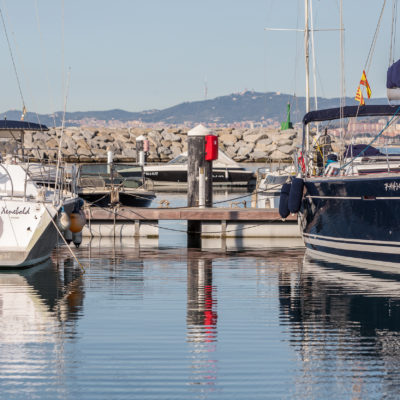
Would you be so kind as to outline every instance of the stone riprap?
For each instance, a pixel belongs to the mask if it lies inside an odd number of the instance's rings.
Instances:
[[[108,150],[113,150],[115,161],[135,161],[136,153],[136,138],[143,134],[149,141],[149,153],[147,158],[149,162],[167,162],[187,150],[187,128],[164,128],[149,130],[133,128],[127,129],[101,129],[86,127],[69,127],[65,129],[61,145],[61,152],[64,160],[68,162],[88,162],[106,160]],[[284,160],[289,162],[295,149],[301,142],[301,133],[293,129],[282,131],[264,128],[250,129],[239,129],[225,128],[214,131],[219,137],[219,146],[229,157],[239,162],[259,162]],[[24,139],[25,154],[35,159],[56,159],[58,146],[62,130],[57,128],[46,132],[30,132],[25,134]],[[2,154],[15,152],[13,144],[0,143]]]

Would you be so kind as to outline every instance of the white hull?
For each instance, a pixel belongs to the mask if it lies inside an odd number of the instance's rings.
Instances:
[[[24,267],[39,263],[50,257],[51,252],[56,245],[57,237],[57,232],[52,220],[56,216],[58,209],[50,203],[41,203],[29,201],[25,201],[22,199],[0,199],[0,267]]]
[[[19,165],[11,165],[1,164],[0,175],[0,268],[23,268],[39,263],[49,258],[57,242],[58,234],[55,224],[55,220],[62,205],[67,213],[71,212],[76,200],[74,196],[70,194],[62,199],[57,199],[58,205],[53,204],[55,194],[54,190],[39,189],[30,178],[26,171]]]

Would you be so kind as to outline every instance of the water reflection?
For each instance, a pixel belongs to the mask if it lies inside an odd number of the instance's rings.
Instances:
[[[191,385],[214,385],[217,375],[217,362],[216,357],[212,354],[216,351],[217,333],[217,319],[218,321],[216,288],[213,284],[213,270],[212,259],[199,258],[199,253],[193,251],[188,251],[187,268],[187,340],[191,347],[191,368],[192,372]]]
[[[29,269],[18,272],[8,271],[1,271],[0,277],[0,381],[14,383],[2,391],[5,398],[12,398],[17,392],[26,394],[27,399],[31,389],[23,382],[40,379],[44,373],[50,379],[62,379],[65,373],[64,368],[64,347],[65,337],[73,338],[76,333],[76,321],[80,314],[84,296],[81,271],[71,258],[51,260]]]
[[[0,381],[2,398],[95,399],[131,398],[142,399],[276,399],[397,398],[400,387],[400,276],[392,271],[373,271],[303,258],[303,250],[261,250],[233,252],[172,249],[166,250],[92,242],[93,245],[74,250],[87,271],[82,276],[77,264],[64,247],[52,263],[17,273],[0,273]]]
[[[322,390],[327,391],[327,377],[341,375],[340,390],[349,394],[348,398],[361,399],[370,390],[380,393],[394,393],[400,389],[399,375],[393,371],[400,367],[400,274],[377,267],[375,270],[318,260],[306,256],[298,271],[281,271],[279,278],[279,298],[281,310],[281,320],[284,325],[289,324],[291,345],[297,350],[301,360],[301,372],[297,378],[296,393],[309,393],[311,397],[318,397]],[[334,382],[330,384],[338,390]]]
[[[20,271],[1,271],[0,276],[0,313],[3,326],[0,333],[6,340],[19,341],[26,333],[25,324],[39,327],[45,330],[48,326],[47,321],[51,324],[72,320],[78,317],[83,302],[84,294],[82,279],[82,272],[71,257],[60,259],[50,259],[43,263],[32,268]],[[7,333],[10,329],[15,331],[14,336]],[[17,329],[16,323],[22,323],[21,329]],[[38,329],[34,334],[40,334],[42,329]],[[28,333],[32,334],[32,329],[28,329]],[[8,323],[11,318],[13,323]]]
[[[78,256],[86,267],[88,273],[85,280],[87,285],[90,285],[91,289],[106,293],[111,296],[120,295],[142,298],[144,289],[144,264],[141,258],[141,253],[146,244],[150,245],[153,239],[141,241],[139,246],[133,238],[93,238],[86,242],[84,247],[81,247],[77,253]]]

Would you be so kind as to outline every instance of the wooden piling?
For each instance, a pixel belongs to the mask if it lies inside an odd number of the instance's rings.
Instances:
[[[213,167],[213,161],[207,161],[206,159],[205,164],[205,182],[206,180],[205,187],[205,203],[206,207],[213,207],[213,177],[212,173]]]
[[[187,180],[188,184],[187,201],[188,207],[198,207],[200,194],[199,191],[199,172],[201,168],[205,173],[204,197],[206,207],[212,207],[212,161],[205,161],[205,136],[210,134],[210,131],[202,125],[199,125],[188,132],[188,176]],[[187,229],[188,235],[188,248],[201,248],[201,220],[196,221],[188,221]]]

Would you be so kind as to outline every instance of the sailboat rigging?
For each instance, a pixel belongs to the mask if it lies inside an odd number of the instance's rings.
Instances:
[[[21,117],[21,121],[0,120],[0,137],[2,141],[15,140],[19,148],[12,154],[6,154],[4,158],[0,157],[0,267],[13,268],[21,268],[40,263],[49,258],[58,240],[58,232],[69,229],[69,215],[79,212],[82,202],[74,192],[65,187],[64,170],[60,164],[57,165],[57,172],[54,187],[39,185],[33,176],[40,174],[43,181],[43,174],[49,166],[45,166],[41,163],[33,163],[24,154],[24,134],[28,131],[49,131],[45,125],[28,122]],[[6,35],[23,105],[23,117],[25,116],[26,108],[10,44],[2,11],[0,7],[0,13]]]
[[[298,213],[299,223],[307,250],[312,255],[337,258],[355,262],[400,266],[400,232],[397,228],[400,224],[400,155],[389,156],[373,146],[382,135],[400,117],[400,106],[386,105],[371,105],[349,106],[342,105],[335,109],[308,111],[303,119],[303,153],[305,157],[305,169],[299,168],[297,177],[292,180],[286,208],[281,207],[281,214]],[[338,153],[331,152],[320,165],[316,165],[312,156],[313,149],[309,149],[309,126],[313,123],[324,121],[341,121],[341,127],[344,127],[343,120],[362,117],[389,117],[388,121],[374,138],[366,144],[355,145],[352,141],[344,142],[345,136],[340,128],[344,148]],[[400,71],[395,62],[396,68],[389,68],[389,75],[400,80]],[[368,61],[376,43],[377,29],[370,50]],[[378,22],[378,29],[382,16],[382,10]]]

